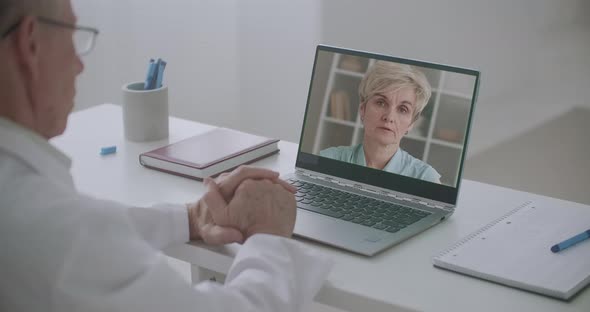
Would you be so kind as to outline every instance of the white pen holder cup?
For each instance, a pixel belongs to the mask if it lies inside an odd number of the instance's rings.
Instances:
[[[168,137],[169,129],[168,88],[165,86],[151,90],[144,90],[144,82],[135,82],[127,84],[122,87],[123,97],[123,101],[122,105],[125,137],[129,140],[139,142],[160,140]]]

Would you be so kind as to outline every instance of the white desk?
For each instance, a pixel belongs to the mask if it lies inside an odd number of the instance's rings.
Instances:
[[[415,237],[372,258],[366,258],[311,242],[306,244],[323,251],[335,258],[336,264],[327,281],[316,298],[318,302],[349,311],[507,311],[590,311],[590,290],[585,289],[569,303],[434,268],[431,263],[431,257],[488,222],[499,217],[520,203],[540,196],[470,181],[464,181],[456,213],[448,220]],[[123,134],[121,110],[118,106],[106,104],[75,113],[70,118],[68,127],[64,135],[52,141],[73,158],[72,174],[79,190],[95,196],[108,198],[131,204],[148,205],[158,202],[187,202],[196,200],[204,191],[203,183],[143,168],[138,162],[138,155],[142,152],[194,135],[212,127],[171,117],[169,140],[146,143],[134,143],[125,141]],[[191,243],[166,250],[168,254],[197,266],[224,273],[229,268],[233,256],[239,247],[235,244],[219,248],[208,248],[198,243]],[[296,143],[280,142],[280,154],[258,161],[256,165],[287,173],[293,170],[297,148]],[[99,156],[100,147],[116,145],[118,149],[116,155]]]

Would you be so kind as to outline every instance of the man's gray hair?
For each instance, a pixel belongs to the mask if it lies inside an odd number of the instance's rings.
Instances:
[[[0,0],[0,33],[2,33],[15,23],[21,18],[26,15],[37,15],[49,17],[55,17],[59,11],[61,0]]]

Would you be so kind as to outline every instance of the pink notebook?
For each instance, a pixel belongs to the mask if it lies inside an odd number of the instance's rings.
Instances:
[[[212,130],[166,146],[139,155],[139,163],[146,167],[177,175],[200,180],[206,177],[215,176],[223,172],[228,171],[240,165],[250,163],[278,152],[278,140],[259,136],[225,128],[217,128]]]

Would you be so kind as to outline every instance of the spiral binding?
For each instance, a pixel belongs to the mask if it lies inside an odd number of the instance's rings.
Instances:
[[[443,251],[437,256],[434,258],[441,258],[468,242],[472,239],[478,236],[494,226],[499,223],[511,216],[520,210],[532,203],[532,201],[527,201],[520,205],[515,208],[501,217],[489,223],[485,226],[472,233],[459,241],[450,247]]]

